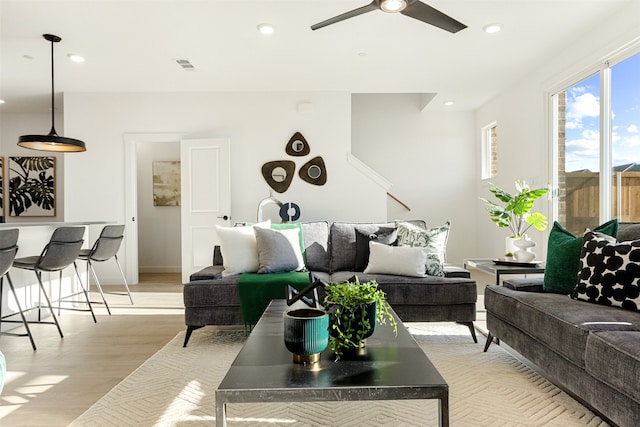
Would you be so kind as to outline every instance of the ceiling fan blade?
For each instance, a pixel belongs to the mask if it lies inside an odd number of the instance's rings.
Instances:
[[[311,26],[311,30],[316,30],[323,27],[345,20],[368,12],[379,9],[379,8],[375,0],[370,4],[353,10],[318,23]]]
[[[400,12],[405,15],[450,32],[455,33],[467,27],[467,26],[432,7],[420,1],[413,2],[410,2],[405,9]]]

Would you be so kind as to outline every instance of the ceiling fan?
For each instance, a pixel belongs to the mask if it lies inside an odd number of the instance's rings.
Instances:
[[[434,8],[418,0],[374,0],[369,4],[310,26],[313,31],[335,23],[378,9],[386,12],[393,13],[399,12],[405,15],[450,32],[455,33],[467,27],[467,26]]]

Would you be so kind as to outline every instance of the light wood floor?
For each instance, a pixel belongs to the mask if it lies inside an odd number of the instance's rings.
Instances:
[[[97,323],[93,322],[89,313],[63,311],[59,319],[65,337],[61,340],[54,325],[30,325],[38,350],[33,352],[28,338],[0,336],[0,350],[4,353],[7,363],[7,379],[0,400],[0,426],[66,426],[180,332],[185,329],[181,282],[179,274],[159,275],[141,275],[139,284],[131,287],[135,305],[131,305],[127,297],[118,295],[106,295],[113,315],[109,316],[103,306],[95,304]],[[104,287],[119,291],[124,287]],[[93,293],[92,300],[99,298],[98,293]]]
[[[94,324],[89,313],[63,312],[59,318],[65,337],[60,339],[54,325],[31,325],[38,349],[34,353],[27,338],[0,336],[0,349],[5,355],[8,367],[7,380],[0,399],[0,426],[66,426],[76,418],[185,328],[181,280],[178,274],[148,275],[140,275],[140,284],[131,287],[135,305],[130,305],[126,296],[106,295],[113,314],[109,316],[103,306],[94,305],[98,322]],[[485,328],[483,296],[485,283],[492,283],[493,279],[478,272],[471,271],[478,284],[478,328]],[[122,287],[104,287],[121,291]],[[96,300],[99,296],[94,292],[92,300]],[[480,345],[485,341],[479,336]]]

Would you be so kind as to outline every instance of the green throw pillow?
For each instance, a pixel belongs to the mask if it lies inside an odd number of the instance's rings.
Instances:
[[[564,294],[569,295],[573,290],[577,282],[577,276],[580,266],[580,257],[583,239],[583,236],[576,237],[570,232],[564,228],[556,221],[555,221],[551,230],[548,242],[546,264],[545,268],[543,288],[545,292]],[[600,225],[593,230],[599,232],[615,237],[618,229],[618,221],[615,219]]]

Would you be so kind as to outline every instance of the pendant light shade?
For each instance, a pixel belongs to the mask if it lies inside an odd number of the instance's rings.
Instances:
[[[60,136],[56,133],[55,127],[54,106],[54,43],[60,42],[61,38],[57,36],[49,34],[44,34],[43,37],[51,43],[51,129],[48,135],[24,135],[20,136],[17,145],[25,148],[37,150],[59,152],[82,152],[87,150],[84,142],[77,139]]]

